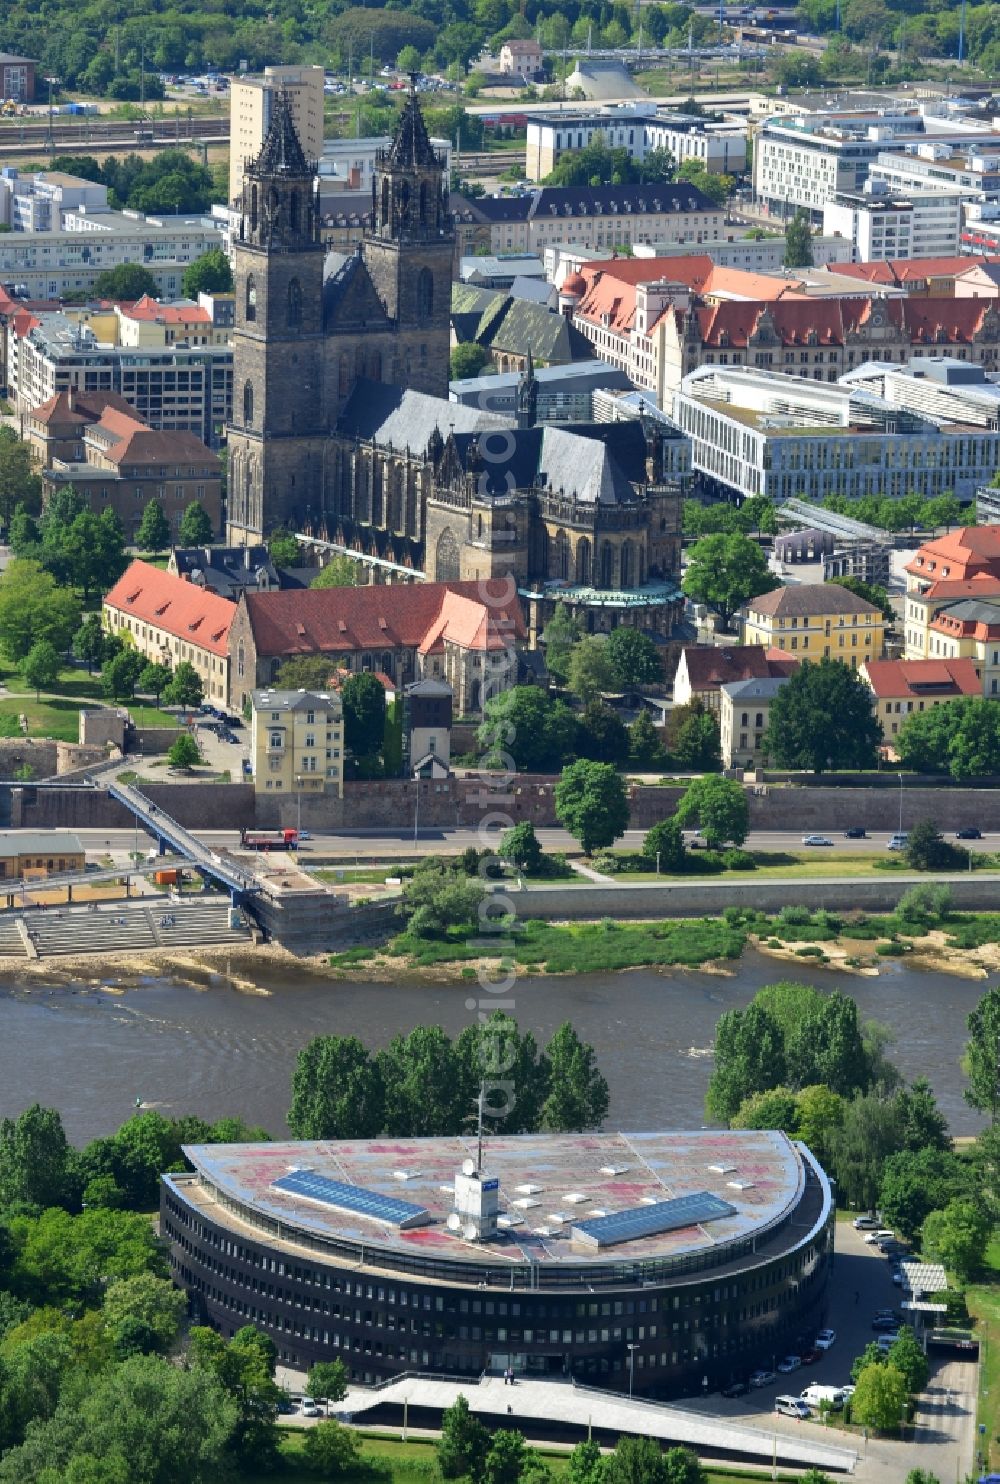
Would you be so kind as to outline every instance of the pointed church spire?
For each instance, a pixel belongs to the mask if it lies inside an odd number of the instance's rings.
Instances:
[[[416,74],[411,74],[409,92],[387,155],[387,163],[393,167],[430,169],[439,168],[440,163],[431,143],[417,97],[416,84]]]
[[[306,158],[293,119],[288,91],[282,87],[275,93],[269,127],[260,153],[254,165],[255,173],[262,176],[274,176],[278,175],[298,177],[311,176],[314,172],[314,167]]]
[[[518,382],[516,397],[516,419],[518,428],[531,428],[537,423],[538,401],[538,383],[534,373],[533,357],[529,346],[524,371]]]

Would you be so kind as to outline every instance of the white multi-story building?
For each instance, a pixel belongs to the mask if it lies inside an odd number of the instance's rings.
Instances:
[[[15,167],[5,167],[0,173],[0,223],[16,232],[59,231],[63,224],[63,213],[81,209],[92,212],[108,211],[108,188],[104,185],[62,172],[48,171],[22,175]]]
[[[126,263],[139,263],[150,270],[163,297],[173,298],[181,293],[184,268],[207,251],[222,245],[222,235],[215,223],[208,217],[145,217],[138,212],[88,211],[81,208],[63,213],[62,229],[0,233],[0,283],[27,298],[58,299],[69,293],[90,291],[100,273]]]
[[[297,134],[307,159],[318,159],[323,149],[324,127],[324,69],[317,65],[286,65],[265,68],[261,76],[241,75],[230,80],[230,132],[229,205],[241,195],[245,163],[258,156],[270,125],[274,98],[278,91],[286,92]]]
[[[831,496],[896,498],[914,492],[926,498],[952,491],[961,501],[973,498],[977,486],[1000,465],[1000,430],[973,430],[965,422],[935,421],[890,404],[883,398],[855,387],[810,382],[780,373],[745,369],[703,367],[687,376],[673,399],[673,419],[692,441],[692,468],[742,496],[761,494],[779,503],[798,496],[819,502]]]
[[[851,244],[851,262],[909,258],[913,256],[913,204],[907,200],[863,192],[838,195],[826,203],[823,210],[823,231],[825,235],[840,234]],[[950,251],[957,252],[957,239]]]
[[[542,181],[565,155],[574,153],[601,140],[608,149],[625,149],[631,159],[641,161],[652,151],[667,150],[678,164],[693,159],[713,174],[741,174],[746,166],[746,123],[738,121],[716,122],[700,116],[658,110],[655,102],[631,102],[599,108],[566,110],[529,116],[527,127],[526,173],[529,180]]]

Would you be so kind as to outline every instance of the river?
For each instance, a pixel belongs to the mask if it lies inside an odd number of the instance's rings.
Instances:
[[[454,1035],[470,1022],[469,983],[335,981],[244,957],[232,960],[233,975],[255,983],[262,994],[234,988],[224,976],[206,973],[203,985],[155,978],[133,982],[124,977],[88,984],[0,983],[0,1115],[11,1116],[35,1101],[58,1108],[74,1143],[111,1132],[132,1112],[136,1097],[167,1114],[193,1113],[209,1119],[237,1114],[278,1134],[283,1131],[296,1052],[318,1033],[355,1034],[374,1047],[419,1024],[437,1023]],[[840,987],[856,998],[863,1015],[885,1022],[896,1036],[892,1056],[906,1078],[927,1075],[955,1134],[976,1132],[979,1120],[963,1101],[960,1065],[967,1017],[988,983],[886,963],[876,980],[784,965],[749,951],[729,975],[684,970],[519,978],[513,991],[515,1017],[542,1042],[567,1018],[595,1046],[612,1091],[609,1125],[633,1129],[700,1126],[711,1058],[688,1053],[709,1046],[719,1014],[747,1003],[760,985],[791,976],[822,988]]]

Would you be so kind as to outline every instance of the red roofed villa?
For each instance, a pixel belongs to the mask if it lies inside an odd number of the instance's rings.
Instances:
[[[675,705],[686,705],[697,699],[709,710],[718,715],[720,710],[720,692],[723,685],[746,680],[788,677],[798,665],[798,658],[777,648],[758,645],[740,645],[722,646],[701,645],[686,647],[682,650],[674,680],[673,695]]]
[[[981,697],[982,686],[978,668],[971,658],[954,658],[941,660],[869,660],[862,665],[859,672],[871,689],[875,698],[875,711],[886,743],[891,743],[908,715],[924,711],[963,696]]]
[[[236,609],[233,603],[206,589],[137,559],[106,595],[103,602],[103,626],[112,634],[127,634],[137,650],[151,662],[168,664],[173,668],[187,660],[200,675],[208,701],[227,703],[229,696],[229,662],[228,639]]]

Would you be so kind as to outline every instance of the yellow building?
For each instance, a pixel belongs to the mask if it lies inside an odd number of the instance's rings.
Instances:
[[[891,746],[907,717],[965,696],[979,697],[982,693],[979,673],[973,659],[955,658],[944,660],[890,660],[872,661],[862,667],[861,675],[875,697],[875,711],[885,742]]]
[[[341,699],[337,693],[278,690],[256,690],[251,693],[252,768],[255,791],[263,793],[343,796],[343,724]]]
[[[229,204],[236,202],[241,196],[245,163],[259,155],[270,124],[274,96],[280,89],[286,91],[296,132],[307,159],[319,159],[323,151],[324,69],[320,66],[286,65],[265,68],[262,76],[239,76],[231,79],[230,92],[231,109],[230,144]]]
[[[750,600],[743,611],[743,643],[776,648],[816,662],[824,658],[837,659],[855,668],[866,661],[881,658],[884,645],[885,622],[881,609],[836,583],[780,587]]]

